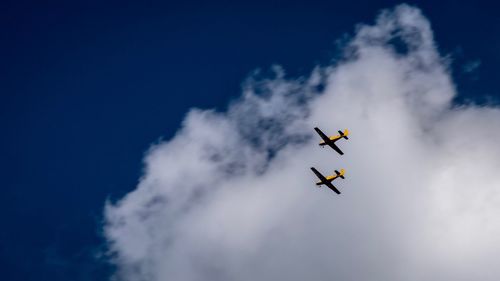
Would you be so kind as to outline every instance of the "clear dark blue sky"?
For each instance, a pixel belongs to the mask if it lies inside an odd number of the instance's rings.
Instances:
[[[335,54],[335,41],[347,32],[352,33],[355,24],[360,22],[371,23],[380,9],[394,6],[398,1],[268,1],[264,3],[231,1],[198,3],[186,1],[124,1],[92,3],[88,1],[3,1],[0,5],[1,62],[0,67],[0,151],[1,155],[0,224],[0,280],[107,280],[113,268],[95,257],[105,246],[100,233],[103,204],[107,198],[116,199],[134,188],[141,171],[141,158],[148,145],[162,137],[169,139],[176,131],[187,110],[192,107],[224,109],[229,100],[238,96],[241,82],[252,70],[280,63],[291,76],[307,74],[316,63],[326,64]],[[431,20],[440,51],[453,57],[453,72],[460,94],[458,101],[469,100],[481,103],[499,99],[497,67],[500,61],[500,23],[497,6],[482,4],[479,0],[460,5],[455,1],[431,1],[416,3]],[[472,73],[463,72],[463,65],[480,60],[480,66]]]

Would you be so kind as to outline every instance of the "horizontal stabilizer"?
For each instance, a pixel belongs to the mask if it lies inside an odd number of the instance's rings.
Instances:
[[[347,140],[348,140],[347,134],[348,136],[348,131],[347,129],[343,132],[339,130],[338,132],[340,136],[341,137],[342,137]]]
[[[345,129],[343,134],[342,135],[344,139],[348,140],[348,137],[347,137],[349,133],[350,132],[346,129]]]
[[[345,174],[345,170],[343,169],[342,168],[340,173],[338,170],[335,170],[336,175],[341,178],[344,179],[345,179],[344,174]]]

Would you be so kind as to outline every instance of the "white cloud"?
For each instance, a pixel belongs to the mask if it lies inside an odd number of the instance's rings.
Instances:
[[[402,5],[380,14],[374,26],[359,26],[355,36],[347,47],[348,57],[338,65],[315,69],[308,79],[286,80],[278,67],[273,79],[248,82],[241,99],[230,106],[228,112],[220,113],[208,110],[191,110],[175,138],[152,147],[145,159],[145,172],[137,188],[117,203],[107,204],[105,232],[118,267],[117,278],[121,280],[467,280],[499,280],[500,269],[495,266],[500,256],[500,175],[498,171],[500,164],[500,109],[470,105],[458,107],[451,104],[455,91],[449,74],[436,50],[429,22],[416,8]],[[352,133],[349,141],[338,143],[346,154],[341,157],[329,149],[319,149],[312,127],[317,125],[329,133],[348,127]],[[344,194],[337,196],[329,190],[315,188],[311,165],[326,173],[346,167],[346,180],[336,184]],[[404,52],[396,51],[391,43],[396,38],[407,46]]]
[[[481,60],[477,59],[476,60],[470,61],[463,65],[462,69],[464,73],[468,73],[469,74],[475,72],[481,65]]]

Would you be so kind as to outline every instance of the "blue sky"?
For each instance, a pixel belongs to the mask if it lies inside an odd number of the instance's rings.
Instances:
[[[337,56],[336,40],[353,33],[356,23],[371,23],[380,9],[391,7],[401,2],[391,1],[353,1],[337,3],[333,1],[267,1],[263,3],[229,1],[225,3],[166,2],[145,4],[117,2],[98,3],[76,2],[44,3],[24,1],[2,3],[0,19],[3,42],[0,46],[3,55],[0,110],[2,131],[1,146],[2,159],[1,166],[3,182],[0,194],[1,217],[3,224],[0,234],[0,265],[4,280],[107,280],[113,268],[97,257],[105,245],[101,233],[103,203],[108,199],[116,200],[134,188],[141,174],[143,155],[151,144],[161,138],[169,139],[176,132],[188,109],[193,107],[225,109],[229,101],[239,96],[242,81],[255,69],[267,69],[274,64],[280,64],[291,77],[308,74],[316,64],[327,64]],[[497,86],[496,67],[499,63],[500,29],[496,6],[475,1],[459,5],[452,1],[415,3],[429,19],[441,54],[450,56],[452,73],[459,92],[458,101],[497,102],[500,97]]]

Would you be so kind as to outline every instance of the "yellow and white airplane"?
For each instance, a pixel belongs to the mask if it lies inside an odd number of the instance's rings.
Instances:
[[[348,137],[347,137],[349,133],[347,129],[343,130],[345,131],[343,132],[339,130],[338,133],[340,134],[329,137],[322,132],[319,128],[315,127],[316,132],[318,133],[323,140],[323,141],[318,144],[323,147],[326,145],[328,145],[337,152],[341,155],[343,155],[344,154],[335,143],[337,141],[342,138],[348,140]]]
[[[315,183],[319,187],[324,184],[336,193],[339,194],[341,193],[331,182],[340,177],[340,178],[345,179],[344,175],[346,170],[342,169],[339,171],[335,170],[335,175],[328,176],[326,177],[324,176],[313,167],[311,167],[311,169],[316,175],[316,176],[321,180]]]

